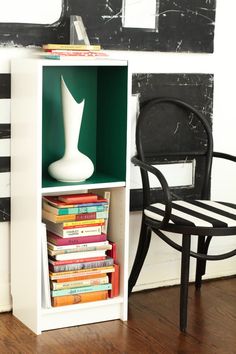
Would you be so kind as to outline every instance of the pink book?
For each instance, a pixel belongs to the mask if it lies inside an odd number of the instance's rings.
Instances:
[[[49,231],[47,231],[47,240],[52,243],[59,246],[60,245],[80,244],[87,243],[95,242],[106,241],[107,239],[107,235],[103,233],[101,235],[87,236],[73,237],[67,238],[63,238]]]

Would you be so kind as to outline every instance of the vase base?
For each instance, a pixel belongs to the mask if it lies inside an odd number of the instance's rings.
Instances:
[[[50,176],[61,182],[66,183],[76,183],[83,182],[89,178],[90,178],[94,171],[94,167],[92,161],[85,155],[77,151],[77,155],[73,158],[62,157],[62,158],[54,162],[49,165],[48,170]]]
[[[65,183],[78,183],[83,182],[87,179],[75,180],[68,180],[56,179],[60,182]]]

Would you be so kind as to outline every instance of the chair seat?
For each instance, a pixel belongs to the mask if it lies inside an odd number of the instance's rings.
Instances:
[[[169,225],[183,226],[194,227],[219,228],[236,227],[236,205],[230,203],[220,202],[205,200],[196,200],[188,201],[179,200],[175,201],[172,201],[172,209],[171,216],[169,221]],[[162,221],[164,215],[165,207],[165,203],[156,203],[151,205],[144,210],[144,214],[150,218],[157,221]]]

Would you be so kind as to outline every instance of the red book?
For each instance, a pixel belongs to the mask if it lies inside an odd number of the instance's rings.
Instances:
[[[68,204],[81,203],[87,203],[96,202],[98,198],[98,197],[96,194],[92,193],[83,193],[79,194],[61,195],[57,199]]]
[[[112,246],[112,249],[107,251],[107,256],[108,256],[114,259],[114,262],[118,261],[117,260],[117,244],[114,242],[109,240],[109,242]]]
[[[103,233],[101,235],[89,236],[81,236],[77,237],[63,238],[47,230],[47,237],[48,241],[58,246],[64,245],[68,245],[81,244],[95,242],[106,241],[107,239],[107,235]]]
[[[109,281],[112,285],[112,289],[108,291],[109,297],[109,298],[113,298],[114,297],[119,296],[119,292],[120,276],[119,266],[118,264],[114,264],[115,271],[113,273],[109,273]]]

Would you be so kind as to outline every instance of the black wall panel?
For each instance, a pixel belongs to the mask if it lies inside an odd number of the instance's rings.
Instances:
[[[205,52],[209,53],[213,52],[214,27],[216,0],[156,0],[159,2],[158,19],[158,27],[156,31],[150,31],[138,29],[122,28],[122,0],[64,0],[62,12],[60,20],[56,23],[47,26],[31,24],[12,24],[0,23],[0,41],[4,45],[34,45],[39,46],[45,43],[69,43],[69,21],[70,15],[79,15],[83,18],[91,43],[100,43],[104,49],[121,50],[136,50],[172,52]]]
[[[213,75],[209,74],[133,74],[132,94],[139,94],[139,100],[140,104],[150,99],[157,97],[175,97],[184,101],[193,106],[203,114],[212,126],[213,96]],[[204,162],[201,162],[196,172],[196,181],[192,188],[186,187],[172,188],[172,192],[180,198],[200,198],[200,193],[199,186],[201,185],[203,176]],[[142,189],[132,189],[130,194],[131,200],[131,210],[142,210]],[[177,132],[181,142],[181,133],[185,142],[185,130],[183,129]],[[200,129],[194,133],[196,133],[200,139],[205,140]],[[153,189],[152,192],[154,201],[156,195],[161,192],[157,189]],[[158,128],[156,133],[153,131],[152,133],[158,135]],[[161,135],[158,139],[164,139]],[[178,156],[176,161],[178,163]]]

